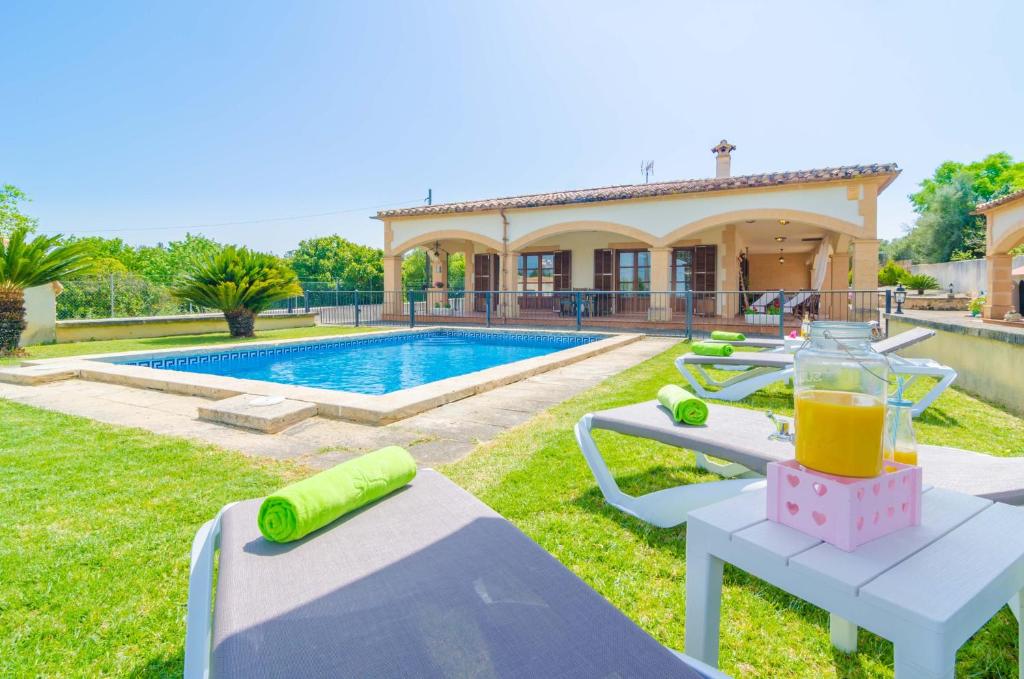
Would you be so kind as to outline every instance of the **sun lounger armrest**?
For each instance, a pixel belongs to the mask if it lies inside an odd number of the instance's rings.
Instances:
[[[192,543],[186,622],[186,630],[184,668],[184,679],[207,679],[209,675],[212,626],[213,582],[215,554],[219,546],[221,519],[223,513],[231,504],[222,509],[214,519],[206,523],[197,531]]]

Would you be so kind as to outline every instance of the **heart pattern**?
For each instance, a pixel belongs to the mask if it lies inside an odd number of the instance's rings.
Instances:
[[[823,496],[828,492],[827,486],[818,482],[814,482],[812,486],[815,493],[819,496]]]
[[[820,526],[824,525],[827,519],[826,515],[823,514],[817,511],[812,511],[812,518],[817,525]]]
[[[790,514],[795,516],[799,511],[799,506],[795,503],[786,501],[786,507]]]
[[[799,477],[795,475],[789,474],[786,478],[790,486],[795,488],[799,485],[800,481]]]

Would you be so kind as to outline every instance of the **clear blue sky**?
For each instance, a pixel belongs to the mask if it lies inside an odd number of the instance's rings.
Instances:
[[[912,218],[905,196],[944,159],[973,160],[998,149],[1024,158],[1024,51],[1021,47],[1022,2],[513,2],[408,3],[374,2],[7,2],[0,23],[0,182],[14,183],[33,197],[30,209],[48,230],[78,233],[102,229],[136,243],[178,239],[192,225],[347,211],[341,214],[191,230],[284,253],[302,238],[336,232],[359,242],[381,245],[382,229],[369,207],[419,201],[432,186],[436,202],[640,181],[640,160],[655,159],[655,181],[713,175],[712,145],[725,136],[736,145],[734,174],[857,163],[898,162],[905,172],[880,200],[880,232],[891,238]]]

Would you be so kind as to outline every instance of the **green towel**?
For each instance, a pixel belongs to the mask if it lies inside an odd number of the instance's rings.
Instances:
[[[297,540],[337,519],[343,515],[382,497],[407,484],[416,475],[416,463],[404,448],[390,446],[345,462],[325,471],[287,486],[265,499],[259,510],[258,523],[261,533],[270,541],[283,543]]]
[[[708,416],[708,408],[706,403],[697,396],[676,385],[665,385],[658,391],[657,398],[660,403],[670,411],[675,421],[694,426],[704,424]]]
[[[730,344],[725,344],[705,342],[697,342],[692,345],[691,349],[693,353],[704,356],[712,356],[727,357],[733,355],[734,349]]]
[[[710,336],[710,339],[727,342],[741,342],[746,340],[744,333],[721,331],[713,331]]]

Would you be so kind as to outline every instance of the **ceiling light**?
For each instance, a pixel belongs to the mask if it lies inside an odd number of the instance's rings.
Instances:
[[[779,235],[776,235],[774,238],[775,241],[780,243],[785,241],[787,237]]]
[[[784,264],[785,261],[782,248],[780,248],[780,254],[778,260],[779,264]]]
[[[779,224],[784,226],[788,224],[789,222],[789,220],[783,219],[779,219],[778,222]]]
[[[749,220],[745,220],[747,224],[753,223],[757,220],[754,219],[747,219]]]

